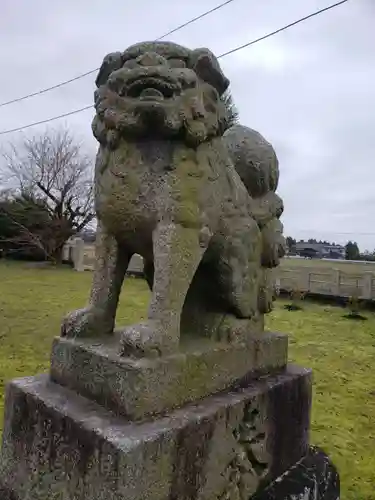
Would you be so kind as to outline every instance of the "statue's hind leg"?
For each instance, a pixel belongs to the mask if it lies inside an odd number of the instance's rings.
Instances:
[[[261,234],[258,225],[252,218],[244,216],[236,220],[232,219],[226,222],[222,231],[220,245],[219,244],[220,251],[217,262],[222,288],[223,297],[230,312],[240,319],[250,319],[258,314],[258,304],[259,284],[261,269],[261,259],[262,243]]]
[[[244,218],[236,221],[231,220],[213,237],[207,250],[206,257],[198,269],[188,293],[184,307],[181,326],[183,334],[188,336],[196,335],[230,343],[246,341],[250,333],[256,333],[263,330],[263,317],[258,308],[259,292],[262,277],[261,270],[261,235],[257,225],[251,218]]]

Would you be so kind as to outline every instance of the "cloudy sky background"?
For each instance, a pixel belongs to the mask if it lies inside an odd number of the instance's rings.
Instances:
[[[362,250],[375,248],[375,2],[371,0],[350,0],[345,4],[311,19],[269,39],[221,59],[222,67],[229,78],[242,123],[257,130],[274,145],[280,161],[281,177],[279,191],[285,202],[285,234],[298,238],[316,237],[344,243],[349,239],[357,239]],[[0,21],[0,56],[2,71],[0,83],[0,103],[57,83],[99,66],[105,53],[124,49],[130,44],[147,39],[154,39],[191,18],[217,5],[219,0],[190,0],[186,3],[168,0],[134,2],[117,0],[59,0],[1,0],[2,14]],[[335,0],[236,0],[213,14],[173,34],[169,39],[192,48],[206,46],[218,55],[330,4]],[[0,108],[0,131],[14,128],[70,111],[93,103],[94,74],[63,87],[31,99]],[[65,125],[84,141],[86,149],[94,155],[96,147],[90,128],[93,112],[89,110],[49,124],[54,127]],[[10,141],[18,141],[20,132],[0,136],[0,147]],[[46,126],[42,125],[24,131],[28,136],[43,132]]]

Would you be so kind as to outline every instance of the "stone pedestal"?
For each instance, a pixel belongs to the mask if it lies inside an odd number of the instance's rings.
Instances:
[[[338,472],[326,454],[321,450],[315,447],[311,447],[308,452],[296,465],[291,468],[280,478],[254,496],[253,495],[252,500],[293,500],[297,499],[306,500],[339,500],[340,488],[340,482]]]
[[[141,420],[152,415],[160,414],[226,389],[246,385],[248,381],[258,376],[277,372],[284,369],[287,363],[288,347],[288,340],[286,335],[267,332],[251,336],[246,345],[215,342],[202,338],[185,339],[179,352],[168,357],[135,359],[118,356],[119,340],[114,336],[93,342],[60,338],[56,338],[53,342],[50,373],[52,380],[95,401],[116,413],[134,420]]]
[[[53,345],[50,374],[14,380],[7,386],[5,423],[0,461],[0,496],[2,500],[167,500],[200,499],[247,500],[254,495],[258,500],[284,499],[288,496],[274,496],[275,486],[286,481],[312,460],[309,448],[309,422],[311,399],[311,374],[309,370],[293,366],[286,366],[287,340],[285,336],[265,333],[263,338],[255,337],[251,350],[220,344],[189,345],[180,353],[167,358],[135,360],[118,356],[114,343],[105,340],[93,342],[56,339]],[[317,475],[319,467],[310,466],[311,473]],[[306,481],[306,488],[312,488],[311,484]]]

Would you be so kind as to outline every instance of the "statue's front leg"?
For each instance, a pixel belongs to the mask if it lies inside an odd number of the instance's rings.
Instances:
[[[99,222],[96,243],[96,259],[92,287],[88,306],[84,308],[72,312],[64,318],[61,330],[61,335],[69,337],[90,337],[113,333],[116,313],[121,288],[131,255],[118,245],[117,240],[104,229]]]
[[[123,355],[148,356],[163,355],[173,353],[178,349],[180,337],[180,322],[181,314],[186,295],[200,261],[208,244],[204,241],[198,228],[186,228],[181,225],[172,223],[159,223],[153,235],[154,271],[152,295],[147,321],[126,328],[122,333],[122,340],[121,351]]]

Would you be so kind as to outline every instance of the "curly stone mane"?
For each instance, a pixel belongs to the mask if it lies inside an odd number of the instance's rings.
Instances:
[[[126,51],[109,54],[105,57],[96,80],[95,106],[97,113],[93,122],[93,133],[101,144],[115,147],[121,137],[154,137],[183,140],[188,144],[195,146],[212,137],[221,136],[228,125],[228,109],[225,99],[221,99],[230,83],[222,72],[214,55],[207,49],[190,50],[176,44],[156,42],[146,42],[131,46]]]

